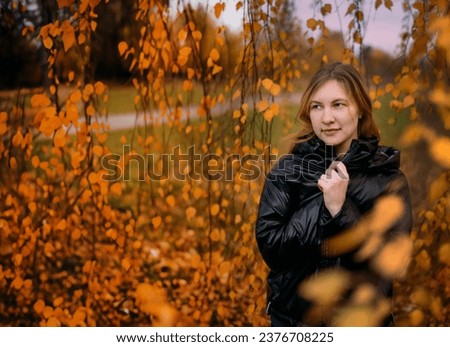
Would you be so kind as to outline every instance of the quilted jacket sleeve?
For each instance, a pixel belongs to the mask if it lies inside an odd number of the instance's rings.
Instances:
[[[403,212],[401,215],[388,231],[390,235],[401,233],[410,233],[412,226],[412,218],[411,207],[408,184],[405,175],[399,170],[394,174],[387,177],[388,181],[385,188],[378,197],[384,196],[392,194],[400,198],[403,204]],[[331,216],[327,209],[323,206],[321,215],[320,224],[323,233],[325,237],[329,237],[349,228],[356,224],[362,218],[358,206],[352,201],[351,197],[347,197],[345,202],[340,212],[334,217]]]
[[[281,175],[271,172],[268,176],[265,183],[261,197],[257,222],[256,225],[256,238],[260,252],[267,265],[274,271],[300,266],[303,258],[311,260],[312,254],[317,251],[320,241],[319,235],[317,235],[317,221],[313,222],[308,221],[305,217],[302,209],[295,208],[295,202],[293,201],[291,189],[285,178]]]

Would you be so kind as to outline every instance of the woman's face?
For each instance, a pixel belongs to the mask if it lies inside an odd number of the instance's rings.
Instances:
[[[314,132],[319,138],[327,144],[335,146],[336,154],[344,153],[349,149],[351,141],[358,138],[358,122],[360,114],[358,107],[353,99],[347,92],[343,84],[335,80],[331,80],[326,82],[312,94],[309,109],[310,118]]]

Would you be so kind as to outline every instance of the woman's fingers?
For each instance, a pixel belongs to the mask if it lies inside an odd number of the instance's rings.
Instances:
[[[344,163],[337,161],[335,161],[331,163],[329,167],[326,171],[325,175],[327,179],[333,179],[337,178],[344,179],[349,179],[349,176],[346,167]]]

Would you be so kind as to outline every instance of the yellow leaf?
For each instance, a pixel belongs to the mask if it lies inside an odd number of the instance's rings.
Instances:
[[[279,104],[275,103],[273,103],[270,107],[270,109],[272,112],[274,116],[279,115]]]
[[[448,242],[441,245],[438,252],[439,261],[444,264],[448,266],[450,266],[450,242],[449,244]]]
[[[377,85],[380,84],[382,80],[382,77],[378,75],[374,75],[372,78],[372,80],[376,86]]]
[[[273,84],[270,89],[270,93],[274,96],[280,95],[279,94],[281,90],[281,88],[279,84],[273,83]]]
[[[231,263],[229,261],[225,261],[221,263],[219,267],[219,275],[222,276],[229,274],[231,270]]]
[[[262,81],[262,83],[263,87],[267,90],[270,90],[273,85],[274,84],[272,80],[268,78],[267,78]]]
[[[380,101],[379,100],[375,100],[373,104],[373,108],[379,110],[377,109],[381,109],[382,105]]]
[[[103,155],[103,147],[99,145],[95,145],[92,150],[94,154],[94,155],[99,156],[99,157]]]
[[[429,149],[433,158],[439,163],[443,166],[447,168],[450,168],[450,138],[446,137],[439,137],[430,144],[430,148]]]
[[[258,102],[256,106],[258,111],[261,112],[267,109],[268,107],[268,102],[266,100],[262,100]],[[236,112],[239,112],[239,116],[240,114],[240,112],[238,111]]]
[[[299,293],[302,297],[324,306],[329,306],[338,301],[344,292],[350,285],[350,280],[351,278],[349,273],[343,270],[325,270],[306,280],[299,286]]]
[[[222,67],[218,65],[214,65],[213,72],[212,70],[212,75],[214,75],[222,71],[223,69]]]
[[[186,214],[187,219],[191,219],[195,216],[197,211],[196,210],[194,207],[188,207],[185,212]]]
[[[373,266],[380,274],[387,278],[401,277],[405,275],[410,261],[410,257],[412,249],[412,242],[409,236],[400,236],[386,244],[373,260]]]
[[[128,45],[127,42],[123,41],[121,41],[118,45],[119,54],[122,56],[128,49]]]
[[[400,142],[404,147],[410,146],[416,143],[420,140],[422,139],[424,132],[425,132],[423,127],[417,124],[413,124],[406,128],[406,129],[403,133],[400,138]]]
[[[268,122],[269,122],[273,119],[274,115],[272,110],[270,108],[266,110],[263,115],[264,119]]]
[[[448,179],[447,181],[446,173],[442,173],[439,177],[432,182],[429,188],[428,199],[429,202],[432,202],[436,200],[445,194],[449,186]]]
[[[188,79],[192,79],[195,75],[195,70],[191,68],[189,68],[188,67],[187,72]]]
[[[408,95],[404,98],[403,103],[403,108],[405,108],[409,107],[413,105],[415,101],[414,97],[412,95]]]

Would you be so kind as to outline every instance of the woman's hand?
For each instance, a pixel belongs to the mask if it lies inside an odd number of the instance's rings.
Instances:
[[[326,173],[319,178],[318,185],[319,189],[323,192],[325,205],[333,218],[341,209],[345,201],[349,180],[349,176],[345,166],[342,162],[338,161],[334,161],[326,171]]]

